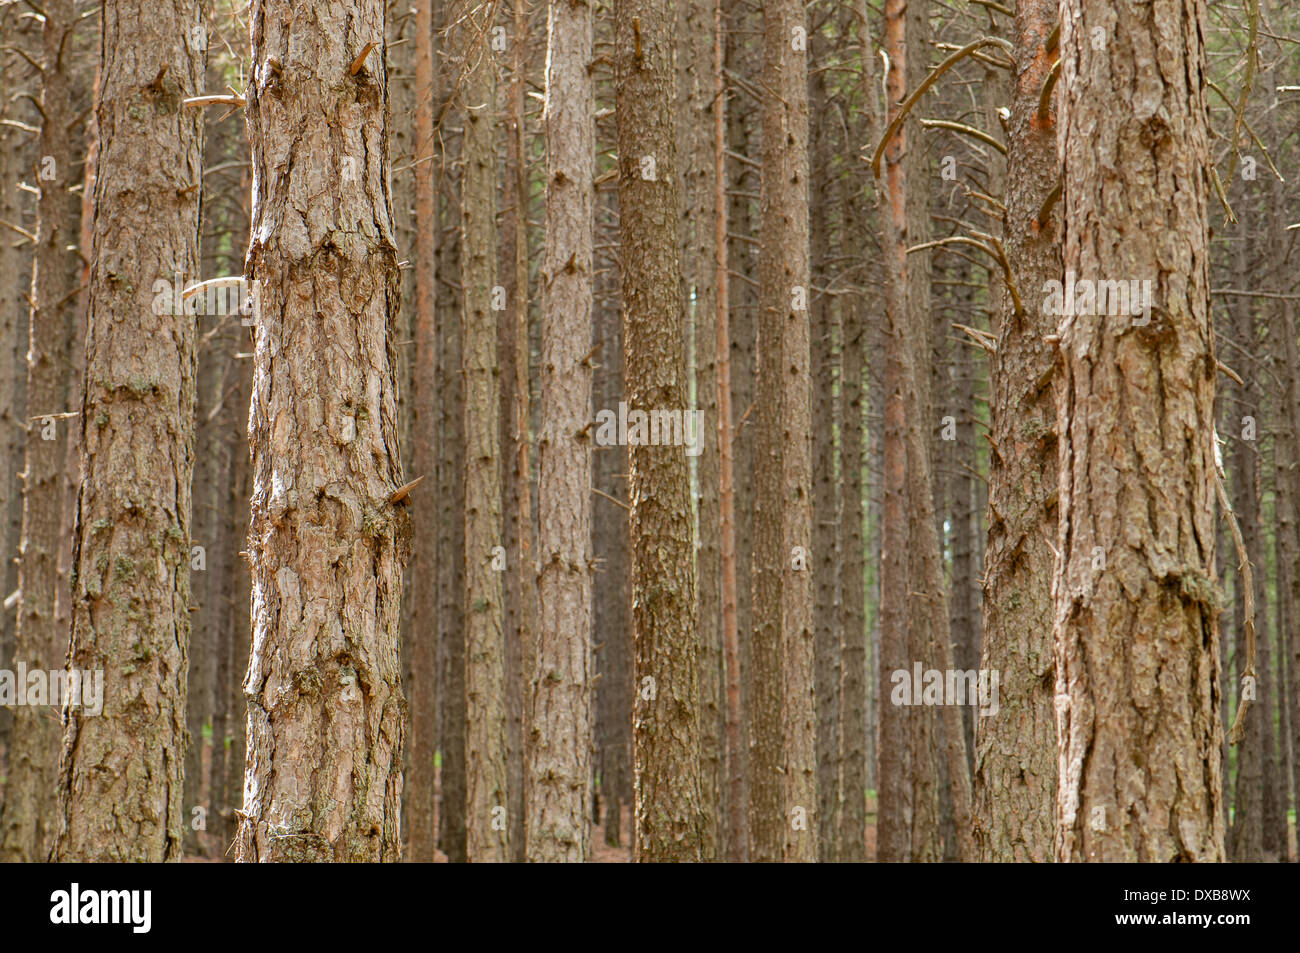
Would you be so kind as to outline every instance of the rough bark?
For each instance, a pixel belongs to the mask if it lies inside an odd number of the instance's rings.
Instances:
[[[702,848],[693,517],[691,510],[688,461],[683,446],[629,445],[630,538],[635,697],[633,747],[636,803],[634,858],[640,862],[700,860]],[[634,409],[684,412],[688,404],[679,274],[678,181],[674,109],[673,8],[663,0],[618,0],[615,7],[615,56],[625,374],[628,407]]]
[[[197,273],[202,139],[201,117],[180,104],[201,87],[203,55],[189,46],[199,13],[196,2],[159,7],[130,2],[106,6],[102,11],[101,84],[95,107],[99,141],[91,257],[85,388],[80,420],[83,472],[72,557],[75,573],[68,667],[104,674],[103,712],[93,718],[80,708],[67,708],[59,782],[60,827],[54,857],[62,861],[178,860],[184,816],[182,798],[190,589],[191,503],[196,385],[194,315],[173,313],[180,289],[158,299],[155,281],[180,282]]]
[[[1004,294],[991,370],[988,530],[986,542],[981,669],[999,672],[999,711],[995,717],[978,718],[973,796],[975,846],[980,861],[1048,861],[1052,859],[1057,763],[1053,697],[1052,618],[1053,536],[1057,520],[1056,419],[1051,381],[1057,353],[1044,338],[1055,332],[1056,317],[1045,313],[1040,291],[1047,280],[1062,280],[1058,212],[1039,223],[1038,216],[1060,175],[1055,138],[1055,113],[1045,122],[1037,118],[1040,90],[1057,54],[1046,45],[1058,18],[1057,0],[1019,0],[1013,36],[1017,69],[1008,125],[1008,168],[1003,240],[1024,310],[1018,315],[1010,295]]]
[[[397,861],[405,705],[400,686],[399,633],[401,580],[409,522],[403,503],[389,499],[404,482],[398,449],[394,328],[399,306],[398,267],[389,190],[384,5],[378,0],[344,0],[292,12],[285,0],[269,0],[252,8],[252,61],[247,111],[256,187],[246,274],[260,285],[250,426],[253,480],[249,549],[252,572],[253,650],[245,684],[249,708],[245,796],[237,847],[240,862]]]
[[[595,140],[592,80],[587,66],[592,54],[592,11],[589,3],[552,0],[549,7],[546,94],[547,179],[546,259],[543,271],[541,390],[541,428],[538,441],[539,462],[538,623],[528,779],[528,860],[540,862],[584,862],[590,851],[591,792],[592,480],[591,398],[592,392],[593,191]]]
[[[1059,764],[1057,858],[1063,861],[1219,861],[1224,860],[1217,605],[1220,597],[1215,579],[1214,396],[1216,365],[1208,304],[1207,145],[1205,90],[1205,4],[1199,0],[1177,7],[1117,8],[1100,0],[1063,0],[1059,147],[1064,161],[1065,269],[1094,280],[1150,280],[1153,306],[1149,324],[1140,327],[1130,316],[1064,316],[1060,322],[1062,364],[1058,408],[1060,498],[1054,634]],[[1108,38],[1101,51],[1090,40],[1095,28]]]
[[[699,493],[698,510],[699,546],[697,551],[701,773],[702,810],[704,814],[704,861],[715,861],[720,854],[725,820],[724,774],[723,653],[719,489],[720,472],[716,429],[711,425],[717,418],[717,321],[716,203],[713,96],[714,0],[679,0],[677,7],[678,36],[677,77],[679,152],[683,160],[681,226],[683,292],[693,308],[693,319],[686,333],[694,332],[695,395],[702,429],[697,434],[699,452],[695,458]]]

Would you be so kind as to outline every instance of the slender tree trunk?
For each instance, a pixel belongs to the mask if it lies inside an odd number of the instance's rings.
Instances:
[[[702,847],[693,523],[690,500],[689,463],[682,446],[629,445],[630,536],[635,697],[633,743],[636,800],[634,858],[640,862],[700,860]],[[679,274],[678,183],[674,110],[673,17],[665,0],[618,0],[615,9],[618,140],[625,372],[628,408],[682,413],[688,404]]]
[[[509,563],[506,576],[507,672],[510,730],[510,835],[514,860],[526,860],[525,781],[528,762],[527,748],[534,635],[536,628],[536,593],[533,547],[531,476],[528,227],[530,201],[524,92],[529,53],[524,0],[513,0],[512,78],[505,91],[506,167],[502,188],[501,244],[502,280],[510,319],[499,322],[498,335],[501,369],[503,448],[508,457],[503,466],[503,490],[506,503],[506,546]]]
[[[410,589],[411,703],[408,820],[409,859],[420,862],[433,860],[435,846],[435,767],[437,748],[437,694],[438,590],[436,473],[437,469],[438,375],[436,293],[438,238],[434,118],[434,101],[442,92],[436,77],[433,0],[418,0],[414,37],[415,85],[414,149],[415,201],[413,263],[414,297],[411,426],[413,477],[425,477],[427,489],[418,495],[412,514],[412,583]]]
[[[603,804],[605,843],[609,846],[621,846],[621,818],[631,774],[631,736],[632,716],[630,592],[629,588],[628,515],[626,500],[627,447],[619,446],[596,447],[594,464],[598,495],[593,507],[594,549],[600,565],[594,583],[594,628],[599,675],[596,687],[599,710],[601,791]],[[621,326],[614,269],[605,269],[601,280],[604,302],[596,307],[600,351],[596,380],[599,408],[615,408],[623,396]]]
[[[699,489],[698,608],[702,810],[705,816],[703,852],[705,862],[719,859],[725,821],[724,771],[725,763],[723,684],[724,680],[719,495],[720,468],[716,428],[710,425],[717,419],[717,310],[716,205],[714,123],[713,30],[715,0],[678,0],[678,115],[684,185],[681,222],[684,292],[688,302],[693,299],[696,402],[699,422],[695,457]]]
[[[257,183],[247,274],[260,285],[250,429],[253,477],[250,540],[254,642],[245,688],[249,701],[249,743],[238,855],[241,862],[398,860],[404,716],[398,651],[401,580],[409,524],[404,502],[391,499],[403,482],[399,453],[393,328],[399,303],[397,257],[388,184],[384,7],[378,0],[338,0],[313,8],[311,17],[295,16],[283,0],[268,0],[253,9],[252,48],[255,81],[249,83],[247,114]]]
[[[915,712],[884,701],[892,696],[893,672],[911,670],[908,612],[908,527],[906,427],[903,368],[904,332],[907,283],[905,173],[903,158],[912,129],[906,124],[886,148],[882,214],[886,265],[883,397],[881,570],[879,698],[879,809],[877,859],[881,863],[933,858],[928,851],[916,852],[913,833],[918,826],[926,832],[938,826],[936,794],[928,768],[928,747],[914,743],[913,734],[930,721],[927,711]],[[905,92],[904,8],[901,0],[890,0],[886,8],[884,46],[889,62],[886,79],[890,121]],[[920,747],[927,763],[913,765],[914,751]]]
[[[737,104],[726,114],[728,151],[751,160],[747,162],[731,157],[728,175],[728,226],[728,268],[741,279],[729,288],[730,374],[732,386],[737,602],[741,699],[746,786],[745,849],[748,853],[752,839],[750,814],[755,796],[751,783],[755,721],[751,698],[753,653],[756,630],[752,612],[756,422],[754,418],[756,343],[758,322],[756,230],[759,184],[754,161],[760,155],[761,135],[754,102],[738,89],[727,93]],[[740,0],[724,0],[726,71],[752,78],[761,68],[761,45],[751,38],[762,35],[758,9]]]
[[[509,848],[504,610],[500,563],[493,565],[503,541],[499,419],[499,368],[497,364],[497,311],[492,301],[496,284],[496,155],[495,128],[496,68],[488,42],[493,6],[479,5],[455,31],[459,67],[464,71],[465,126],[463,156],[461,279],[464,301],[462,315],[465,441],[465,588],[466,798],[467,857],[470,862],[504,862],[510,859]]]
[[[988,531],[986,543],[981,669],[999,674],[999,709],[996,716],[978,718],[973,789],[976,851],[980,861],[1047,861],[1052,859],[1057,765],[1051,646],[1053,553],[1051,539],[1056,523],[1056,416],[1051,385],[1057,354],[1046,338],[1055,331],[1055,317],[1044,312],[1040,292],[1046,281],[1062,278],[1058,212],[1037,220],[1060,176],[1053,112],[1045,122],[1037,117],[1040,92],[1058,53],[1047,44],[1058,18],[1057,0],[1019,0],[1013,35],[1016,80],[1008,126],[1008,167],[1003,239],[1023,308],[1018,314],[1011,294],[1002,294],[996,348],[991,360]]]
[[[717,289],[714,327],[718,418],[716,439],[719,462],[719,550],[721,581],[720,594],[724,656],[726,712],[725,716],[727,793],[724,853],[728,862],[741,863],[747,858],[746,748],[743,741],[742,676],[739,651],[734,456],[734,417],[732,409],[729,257],[727,237],[728,207],[726,192],[726,96],[723,54],[724,46],[722,0],[714,0],[713,49],[714,66],[713,79],[714,244]]]
[[[197,3],[159,8],[124,1],[102,9],[102,83],[96,106],[99,140],[90,282],[85,391],[80,421],[84,461],[73,555],[75,575],[69,669],[103,674],[103,713],[91,717],[85,708],[67,708],[58,788],[61,823],[54,855],[59,861],[176,860],[182,847],[186,688],[196,372],[194,316],[179,305],[180,283],[197,273],[202,141],[201,116],[182,107],[182,100],[199,92],[203,55],[190,46],[200,16]],[[158,281],[172,283],[171,293],[158,295]]]
[[[542,424],[539,436],[539,544],[537,657],[534,670],[528,801],[528,860],[542,862],[584,862],[590,853],[592,724],[591,717],[592,548],[591,529],[592,485],[590,421],[592,384],[593,192],[595,141],[592,79],[587,67],[592,55],[592,8],[586,3],[552,0],[549,9],[546,91],[547,177],[546,261],[543,278]]]
[[[1153,309],[1145,326],[1128,315],[1061,318],[1062,373],[1058,403],[1060,512],[1054,622],[1059,770],[1057,857],[1064,861],[1220,861],[1224,859],[1220,743],[1218,632],[1214,567],[1215,498],[1213,401],[1216,367],[1208,297],[1207,180],[1208,155],[1205,96],[1205,3],[1120,9],[1100,0],[1064,0],[1062,7],[1060,133],[1064,172],[1065,269],[1089,280],[1151,281]],[[1142,74],[1137,49],[1154,50],[1160,73]],[[1112,76],[1146,76],[1134,85],[1114,85]],[[1097,28],[1111,39],[1100,51],[1090,37]]]
[[[835,451],[836,402],[834,390],[836,299],[826,291],[810,289],[810,391],[816,381],[811,415],[812,451],[812,566],[814,570],[814,629],[816,728],[816,761],[818,796],[818,861],[836,861],[840,757],[840,654],[838,568],[840,564]],[[809,210],[811,270],[810,283],[826,289],[829,284],[831,179],[829,130],[826,123],[818,123],[811,156],[811,206]],[[812,115],[825,116],[829,107],[824,73],[818,71],[810,82]],[[822,62],[820,33],[814,28],[814,55]]]

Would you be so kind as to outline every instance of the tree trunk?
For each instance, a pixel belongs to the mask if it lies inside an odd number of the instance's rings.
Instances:
[[[744,717],[742,704],[737,573],[735,479],[735,439],[731,376],[730,300],[726,155],[726,104],[723,51],[724,47],[722,0],[714,0],[713,47],[714,66],[713,85],[714,240],[716,291],[714,328],[718,419],[716,444],[719,458],[718,496],[720,593],[724,658],[726,713],[725,717],[727,790],[725,835],[721,852],[728,862],[739,863],[747,858],[746,748],[743,741]]]
[[[1043,310],[1040,288],[1062,276],[1059,235],[1050,211],[1040,223],[1038,217],[1060,176],[1053,113],[1045,123],[1036,116],[1041,89],[1058,51],[1046,47],[1058,17],[1057,0],[1019,0],[1013,36],[1016,81],[1008,124],[1008,168],[1003,240],[1024,311],[1018,314],[1010,294],[1002,294],[995,353],[991,357],[988,531],[986,543],[981,669],[999,673],[999,709],[996,716],[978,718],[973,789],[976,851],[981,862],[1052,860],[1057,763],[1053,696],[1051,626],[1053,615],[1051,584],[1054,562],[1051,540],[1056,524],[1056,417],[1051,385],[1057,354],[1045,338],[1055,332],[1056,318]]]
[[[590,853],[591,778],[592,487],[591,446],[593,239],[594,117],[592,80],[587,67],[592,55],[592,14],[590,5],[551,0],[546,84],[547,186],[546,260],[543,277],[542,423],[539,438],[539,542],[537,655],[532,683],[534,713],[531,725],[528,806],[528,860],[540,862],[584,862]]]
[[[387,148],[384,7],[378,0],[337,0],[296,18],[284,0],[269,0],[254,9],[252,26],[254,77],[249,84],[247,113],[257,189],[247,273],[260,287],[250,427],[253,477],[250,541],[254,641],[245,687],[249,702],[249,744],[238,854],[240,862],[395,861],[400,855],[399,822],[404,719],[398,647],[402,566],[410,527],[403,502],[389,500],[403,483],[399,453],[393,327],[399,305],[397,252],[393,232]]]
[[[717,310],[716,209],[713,50],[715,0],[680,0],[678,7],[678,117],[683,173],[681,232],[685,300],[693,301],[696,404],[699,412],[696,464],[699,489],[698,607],[701,774],[705,861],[717,861],[722,849],[726,800],[724,795],[725,753],[724,744],[722,586],[720,538],[719,460],[716,428],[709,425],[717,419]]]
[[[438,366],[436,296],[438,233],[434,124],[434,99],[442,93],[436,77],[433,0],[418,0],[414,36],[415,85],[414,148],[415,201],[413,263],[414,299],[411,428],[413,476],[426,478],[426,488],[419,493],[413,510],[410,596],[411,702],[408,813],[408,859],[419,862],[433,861],[435,848],[435,767],[437,751],[437,644],[438,640],[437,485]]]
[[[455,32],[459,67],[464,73],[465,118],[463,148],[461,280],[464,303],[461,312],[465,434],[465,591],[466,795],[467,859],[471,862],[505,862],[510,859],[508,838],[507,715],[505,707],[505,652],[503,591],[497,553],[502,541],[502,510],[496,312],[492,300],[496,283],[496,154],[495,129],[496,67],[485,39],[491,28],[489,16],[495,7],[479,6]]]
[[[635,697],[633,743],[636,800],[634,858],[641,862],[700,860],[702,848],[693,521],[690,502],[689,465],[682,446],[629,445],[630,536]],[[674,111],[673,18],[665,0],[618,0],[615,11],[618,141],[625,377],[629,410],[683,412],[688,405],[679,274],[678,181]]]
[[[83,473],[73,551],[75,574],[69,668],[104,674],[103,713],[91,718],[85,708],[67,708],[59,784],[60,829],[54,855],[59,861],[179,860],[185,819],[182,799],[189,619],[194,418],[196,391],[195,317],[180,302],[180,286],[197,273],[202,142],[201,116],[181,106],[202,85],[202,54],[190,46],[199,14],[197,3],[158,9],[127,1],[102,9],[101,86],[96,108],[99,145],[91,258],[85,389],[80,421]]]
[[[506,576],[507,669],[510,761],[510,832],[513,860],[526,860],[525,781],[528,761],[526,724],[531,725],[530,697],[537,609],[531,482],[528,227],[530,200],[524,93],[529,54],[524,0],[513,0],[512,80],[506,89],[506,170],[502,184],[501,249],[502,282],[510,318],[499,322],[498,336],[501,370],[503,452],[508,455],[503,467],[503,490],[506,507],[506,547],[509,563]]]
[[[838,532],[835,445],[836,409],[834,387],[834,350],[836,298],[827,291],[829,284],[831,179],[829,130],[826,124],[818,124],[811,159],[812,204],[809,212],[811,283],[824,290],[809,289],[811,354],[810,381],[815,381],[815,408],[811,414],[812,448],[812,564],[815,573],[814,628],[816,731],[816,761],[818,796],[818,861],[836,861],[838,807],[840,796],[840,654],[838,568],[841,563]],[[824,72],[816,72],[811,82],[811,114],[825,117],[829,108]],[[822,61],[821,31],[813,30],[815,61]]]
[[[1223,861],[1220,694],[1214,553],[1215,501],[1213,401],[1216,367],[1208,302],[1207,145],[1205,90],[1205,4],[1199,0],[1180,8],[1117,8],[1101,0],[1062,0],[1061,99],[1066,271],[1090,280],[1150,280],[1154,307],[1146,325],[1127,315],[1060,319],[1062,370],[1058,406],[1060,509],[1054,626],[1059,764],[1057,859],[1064,861]],[[1135,58],[1137,49],[1152,50],[1161,68]],[[1099,51],[1092,31],[1111,37]],[[1137,77],[1133,83],[1115,84],[1115,76]]]

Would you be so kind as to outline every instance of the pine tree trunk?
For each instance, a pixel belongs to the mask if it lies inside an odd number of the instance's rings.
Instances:
[[[720,851],[729,863],[742,863],[747,857],[746,749],[742,736],[744,725],[738,601],[736,529],[735,431],[732,397],[728,215],[726,160],[726,95],[724,68],[723,0],[714,0],[713,41],[713,130],[714,239],[716,290],[714,325],[715,340],[711,354],[716,363],[718,482],[720,601],[725,678],[726,786],[725,831]]]
[[[503,467],[503,491],[506,508],[505,532],[509,564],[506,576],[507,672],[509,715],[510,775],[510,832],[513,860],[526,860],[525,781],[528,761],[527,744],[537,605],[531,487],[528,223],[530,200],[524,91],[529,54],[524,0],[513,0],[512,77],[505,90],[506,170],[502,178],[501,255],[502,280],[509,318],[498,323],[498,342],[501,370],[501,401],[504,462]]]
[[[510,860],[508,836],[507,717],[505,706],[505,645],[503,592],[500,569],[493,564],[503,540],[496,322],[499,314],[492,304],[496,283],[496,153],[495,130],[496,66],[486,42],[493,7],[479,6],[454,32],[459,64],[464,73],[465,128],[463,146],[461,281],[464,300],[462,316],[465,441],[465,587],[466,803],[467,859],[471,862],[504,862]]]
[[[605,844],[621,847],[621,815],[627,792],[631,787],[631,733],[632,717],[630,592],[629,588],[628,513],[626,506],[627,447],[619,445],[594,448],[594,486],[601,491],[593,505],[593,548],[600,565],[594,581],[594,652],[600,676],[596,686],[600,748],[601,799],[603,804]],[[599,279],[602,301],[595,306],[599,347],[595,387],[598,408],[614,408],[623,397],[621,329],[616,278],[612,268],[605,268]]]
[[[816,381],[812,418],[812,564],[815,574],[814,628],[816,727],[816,759],[818,798],[818,861],[836,861],[840,758],[840,654],[838,570],[841,560],[839,551],[835,448],[836,407],[834,389],[834,344],[837,302],[828,292],[809,289],[811,350],[810,381]],[[831,179],[829,129],[819,123],[814,139],[811,176],[812,202],[809,212],[811,283],[824,289],[829,285]],[[825,73],[817,72],[811,82],[811,114],[824,117],[828,108]],[[813,30],[815,61],[824,62],[820,33]]]
[[[408,814],[409,859],[418,862],[432,861],[435,848],[435,769],[437,749],[437,646],[438,640],[437,481],[438,372],[436,294],[438,231],[434,126],[434,99],[442,94],[435,76],[437,51],[434,36],[433,0],[418,0],[415,28],[415,86],[414,149],[415,201],[413,263],[414,298],[411,427],[413,477],[427,480],[413,507],[410,599],[411,703]]]
[[[195,317],[178,305],[180,287],[197,273],[202,142],[201,117],[181,104],[201,88],[203,56],[190,45],[199,19],[198,4],[161,8],[126,2],[103,7],[101,86],[96,108],[99,145],[91,258],[85,389],[80,425],[84,462],[73,554],[75,572],[69,668],[104,674],[103,711],[97,717],[74,707],[67,711],[58,789],[61,823],[54,855],[60,861],[179,860],[182,844],[187,654],[190,630],[191,489],[196,389]],[[171,283],[171,293],[158,295],[158,281]]]
[[[682,446],[629,445],[630,536],[635,699],[633,745],[636,802],[634,858],[639,862],[700,861],[702,848],[693,517],[691,509],[688,460]],[[618,0],[615,7],[615,58],[626,393],[630,410],[683,412],[688,405],[679,274],[678,181],[674,111],[673,18],[665,0]]]
[[[440,739],[441,763],[438,825],[439,847],[453,864],[466,861],[466,779],[465,608],[464,601],[465,541],[463,516],[465,499],[464,384],[461,366],[462,341],[458,294],[440,282],[439,289],[447,292],[438,304],[437,313],[447,318],[438,322],[440,367],[439,379],[441,414],[439,448],[439,531],[438,554],[439,591]],[[448,221],[443,233],[450,240],[439,243],[441,272],[445,274],[459,275],[462,246],[459,218],[459,175],[452,170],[459,166],[459,138],[447,141],[444,176],[450,192],[442,211]]]
[[[914,834],[918,831],[931,839],[937,826],[937,797],[927,729],[932,720],[926,708],[916,711],[885,703],[892,694],[894,672],[911,670],[913,653],[909,616],[909,533],[904,360],[908,291],[906,171],[904,160],[907,143],[914,130],[906,124],[885,149],[885,177],[881,207],[886,263],[883,398],[881,573],[879,697],[879,810],[877,861],[934,860],[934,845],[917,844]],[[891,0],[886,7],[884,46],[889,62],[886,80],[890,122],[906,91],[905,8],[901,0]]]
[[[723,648],[719,490],[720,470],[716,427],[710,426],[717,418],[717,322],[716,200],[713,96],[714,0],[678,0],[678,115],[683,187],[681,226],[683,292],[689,302],[693,289],[695,392],[700,424],[695,462],[699,487],[698,612],[702,810],[705,816],[704,861],[717,861],[722,849],[726,809],[724,790],[725,759],[723,685]]]
[[[1023,308],[1019,315],[1010,294],[1002,294],[996,348],[991,360],[990,383],[989,528],[986,542],[981,669],[999,673],[999,709],[996,716],[977,718],[973,807],[977,856],[982,862],[1052,860],[1057,764],[1053,698],[1051,626],[1053,617],[1051,582],[1055,562],[1051,542],[1056,524],[1056,419],[1051,383],[1057,353],[1044,338],[1055,332],[1055,316],[1044,313],[1040,291],[1046,281],[1060,279],[1059,212],[1037,219],[1059,177],[1053,112],[1048,123],[1037,118],[1040,91],[1058,52],[1046,46],[1058,18],[1057,0],[1019,0],[1013,36],[1017,69],[1008,128],[1008,168],[1003,240]]]
[[[1214,396],[1216,365],[1208,302],[1207,145],[1205,90],[1205,4],[1199,0],[1179,8],[1123,8],[1098,0],[1063,0],[1062,11],[1060,106],[1064,177],[1065,269],[1090,280],[1150,280],[1153,306],[1149,324],[1139,325],[1129,315],[1061,318],[1062,373],[1058,403],[1060,507],[1054,625],[1059,763],[1057,859],[1064,861],[1223,861],[1220,693],[1215,568]],[[1138,48],[1152,51],[1161,68],[1134,59]],[[1097,28],[1110,39],[1099,51],[1091,36]],[[1137,76],[1133,85],[1113,84],[1116,75]]]
[[[398,450],[394,326],[399,306],[397,257],[388,184],[384,7],[378,0],[337,0],[314,8],[312,18],[295,17],[284,0],[269,0],[254,9],[252,28],[254,75],[248,86],[248,119],[257,191],[247,275],[260,286],[250,430],[253,484],[249,546],[253,589],[253,651],[245,686],[249,701],[249,745],[238,855],[240,862],[395,861],[400,855],[399,823],[404,720],[399,661],[400,581],[410,523],[403,504],[389,499],[404,482]]]
[[[539,435],[539,542],[537,655],[532,680],[533,703],[528,780],[528,860],[540,862],[584,862],[590,853],[591,789],[592,477],[591,402],[592,386],[593,192],[595,140],[592,80],[587,65],[592,55],[592,13],[590,5],[551,0],[546,84],[547,188],[546,259],[543,272],[541,429]]]

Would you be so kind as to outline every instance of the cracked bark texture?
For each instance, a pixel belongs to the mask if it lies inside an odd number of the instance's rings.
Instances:
[[[543,287],[539,462],[538,619],[528,782],[528,860],[540,862],[584,862],[590,854],[592,753],[591,644],[593,610],[591,397],[592,393],[593,223],[595,139],[592,79],[587,67],[592,55],[592,10],[589,3],[554,0],[549,4],[546,97],[547,177],[546,259],[541,279]]]
[[[182,848],[182,788],[189,633],[191,504],[196,388],[195,318],[155,306],[155,281],[188,281],[197,273],[202,140],[201,115],[180,105],[202,87],[203,56],[188,45],[200,21],[198,2],[179,0],[161,4],[123,1],[102,10],[101,85],[95,108],[100,143],[94,194],[85,386],[80,421],[84,465],[73,544],[74,575],[69,667],[104,672],[103,711],[98,717],[67,709],[58,782],[60,824],[54,858],[61,861],[158,861],[179,859]]]
[[[629,446],[629,483],[634,679],[633,766],[635,782],[634,859],[639,862],[698,861],[702,859],[702,831],[693,522],[688,461],[682,446]],[[615,57],[626,401],[631,409],[684,411],[688,387],[682,326],[683,303],[679,273],[679,221],[673,55],[674,9],[668,0],[617,0],[615,7]]]
[[[1218,610],[1221,594],[1214,577],[1215,528],[1213,414],[1216,365],[1208,298],[1207,182],[1208,162],[1203,1],[1117,8],[1105,0],[1063,0],[1059,145],[1064,167],[1065,269],[1096,280],[1151,280],[1153,305],[1148,326],[1137,326],[1130,316],[1061,317],[1061,375],[1058,405],[1060,499],[1054,635],[1059,769],[1057,859],[1063,861],[1222,861],[1224,857]]]
[[[1058,210],[1041,224],[1036,219],[1060,174],[1053,113],[1045,122],[1037,117],[1040,90],[1057,54],[1045,46],[1058,17],[1057,0],[1019,0],[1013,34],[1016,68],[1008,131],[1008,168],[1003,240],[1024,311],[1017,315],[1011,294],[1002,293],[996,351],[991,358],[991,443],[981,668],[999,672],[999,712],[993,717],[977,717],[973,803],[975,849],[981,862],[1053,860],[1057,763],[1052,642],[1053,605],[1050,584],[1054,567],[1052,536],[1057,522],[1056,413],[1051,383],[1057,354],[1045,337],[1055,332],[1056,318],[1043,310],[1041,291],[1045,281],[1062,279]]]
[[[393,337],[399,303],[397,262],[389,187],[384,5],[378,0],[338,0],[303,8],[282,0],[258,0],[251,13],[253,71],[247,86],[247,116],[254,168],[253,227],[245,274],[261,284],[249,429],[253,474],[250,538],[253,645],[245,686],[249,707],[244,805],[237,843],[240,862],[393,861],[399,858],[399,824],[404,718],[398,647],[401,579],[409,517],[387,498],[401,485]]]

